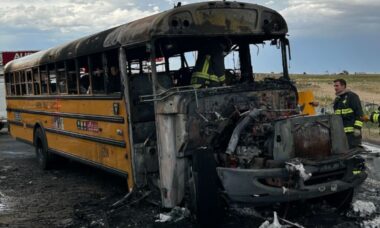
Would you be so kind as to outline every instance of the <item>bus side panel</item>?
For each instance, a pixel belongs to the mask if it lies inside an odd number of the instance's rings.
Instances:
[[[36,123],[41,123],[45,130],[49,149],[56,152],[76,158],[120,172],[128,174],[128,187],[133,187],[132,163],[131,159],[127,115],[124,100],[120,99],[116,100],[102,100],[88,99],[84,100],[54,99],[8,99],[8,117],[11,123],[11,136],[33,142],[33,128]]]
[[[48,147],[54,151],[60,152],[64,152],[72,156],[81,158],[90,162],[95,162],[110,168],[120,170],[129,173],[127,168],[129,165],[129,161],[127,156],[126,158],[126,149],[114,146],[106,145],[100,143],[92,142],[87,140],[77,139],[73,137],[60,135],[53,133],[47,132]]]
[[[30,144],[34,143],[33,142],[33,129],[25,126],[20,126],[12,124],[9,124],[11,135],[16,138],[20,139],[29,143]]]

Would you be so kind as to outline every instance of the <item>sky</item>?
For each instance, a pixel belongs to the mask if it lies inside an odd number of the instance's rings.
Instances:
[[[357,72],[380,73],[380,0],[245,0],[245,2],[260,4],[277,10],[286,20],[288,24],[292,58],[290,62],[290,73],[338,73],[346,70],[352,73]],[[57,1],[45,0],[1,0],[0,17],[0,51],[29,50],[41,50],[56,46],[63,43],[153,14],[172,8],[179,1],[169,0],[64,0]],[[277,72],[281,70],[280,64],[273,64],[280,61],[279,54],[268,48],[259,46],[259,50],[253,50],[260,55],[252,57],[255,71],[260,72]],[[200,0],[185,0],[182,4],[198,2]]]

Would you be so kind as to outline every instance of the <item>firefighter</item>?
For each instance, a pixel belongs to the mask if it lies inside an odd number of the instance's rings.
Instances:
[[[378,111],[375,111],[370,114],[369,121],[371,121],[373,123],[379,123],[379,127],[380,125],[379,119],[380,111],[379,113],[380,109],[380,106]]]
[[[206,45],[199,50],[198,56],[191,79],[191,84],[196,88],[200,88],[221,86],[225,84],[225,78],[224,51],[226,51],[228,46],[226,42],[220,41],[214,41],[212,42],[207,42]]]
[[[361,103],[358,95],[351,91],[346,88],[347,82],[343,79],[335,79],[334,82],[334,87],[336,95],[337,96],[334,102],[334,110],[335,114],[339,115],[342,117],[344,128],[347,138],[350,149],[356,147],[361,146],[361,140],[362,138],[361,133],[361,129],[363,125],[362,118],[363,120],[363,113]]]

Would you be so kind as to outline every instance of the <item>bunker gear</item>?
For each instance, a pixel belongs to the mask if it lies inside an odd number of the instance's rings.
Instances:
[[[225,48],[222,44],[218,43],[210,44],[202,50],[199,51],[199,55],[194,68],[194,73],[192,74],[191,83],[195,88],[220,86],[223,85],[226,79],[225,75],[225,71],[224,58],[223,52]]]
[[[342,118],[344,127],[344,131],[347,136],[348,142],[351,148],[361,145],[361,128],[363,127],[363,123],[361,120],[363,113],[361,103],[358,95],[350,91],[349,91],[337,96],[334,102],[334,111],[336,115],[340,115]]]

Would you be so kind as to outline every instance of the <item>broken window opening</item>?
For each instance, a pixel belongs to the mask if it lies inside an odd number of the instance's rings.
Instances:
[[[15,84],[14,86],[15,88],[16,95],[21,95],[21,91],[20,78],[20,72],[15,72],[13,73]]]
[[[40,95],[41,93],[41,84],[39,72],[38,68],[34,68],[32,69],[33,75],[33,83],[34,95]]]
[[[90,82],[89,70],[88,61],[87,57],[81,57],[78,59],[79,73],[79,80],[80,90],[80,94],[89,94],[91,93]]]
[[[41,94],[48,94],[49,92],[49,82],[47,69],[47,65],[43,66],[40,66],[39,68],[41,80]]]
[[[97,54],[89,56],[90,66],[90,72],[89,70],[91,77],[92,93],[97,94],[104,94],[105,92],[105,72],[103,66],[103,59],[102,54]]]
[[[67,84],[66,71],[66,67],[64,62],[60,62],[56,64],[56,70],[57,80],[57,84],[58,90],[60,94],[67,94]]]
[[[168,58],[169,63],[169,67],[168,71],[172,79],[172,85],[175,86],[186,86],[190,85],[192,72],[195,65],[195,60],[197,55],[197,51],[190,51],[192,52],[181,53],[183,54],[174,55]]]
[[[49,64],[48,67],[48,71],[49,87],[49,94],[57,94],[57,77],[55,68],[55,64]]]
[[[251,61],[252,66],[255,70],[256,74],[254,79],[260,81],[266,78],[278,79],[284,76],[282,57],[281,49],[277,49],[277,43],[273,43],[270,41],[263,41],[261,44],[262,45],[252,44],[249,45]]]
[[[120,69],[119,65],[118,56],[118,51],[117,49],[109,51],[103,54],[103,56],[105,63],[102,63],[105,65],[106,73],[106,83],[107,93],[120,93],[122,88]]]
[[[68,94],[78,94],[78,77],[79,73],[76,66],[75,60],[71,59],[72,60],[68,60],[65,62],[67,73],[67,80]]]
[[[26,85],[27,83],[26,90],[27,88],[26,94],[31,95],[35,94],[34,93],[33,86],[33,79],[32,72],[31,70],[27,70],[25,71],[26,79]]]
[[[5,76],[6,91],[6,95],[10,96],[11,95],[15,95],[14,85],[14,81],[13,78],[14,80],[12,73],[6,73]]]
[[[21,71],[19,72],[20,78],[21,94],[19,95],[25,95],[27,94],[26,85],[26,81],[25,76],[26,76],[24,71]]]

